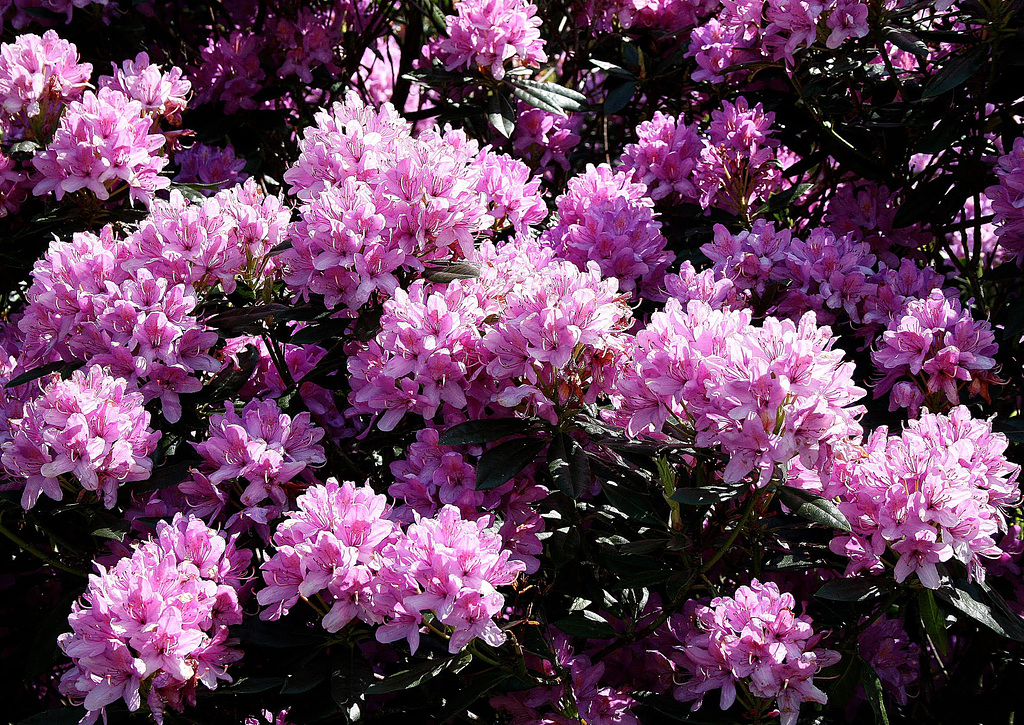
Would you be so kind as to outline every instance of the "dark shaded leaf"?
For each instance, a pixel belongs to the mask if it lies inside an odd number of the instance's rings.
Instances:
[[[563,433],[557,433],[554,438],[548,452],[548,459],[549,471],[558,490],[567,496],[574,499],[578,498],[589,489],[592,480],[588,457],[580,444],[572,437]]]
[[[302,694],[310,691],[326,680],[331,674],[324,656],[317,656],[288,673],[279,693],[286,695]]]
[[[890,27],[883,31],[886,39],[899,48],[922,58],[927,58],[929,51],[928,46],[918,37],[910,31]]]
[[[266,330],[267,324],[273,322],[275,316],[290,309],[287,305],[273,303],[252,307],[247,307],[231,309],[213,316],[205,320],[206,325],[217,329],[225,335],[252,334],[258,334]]]
[[[813,522],[848,532],[852,530],[850,524],[835,503],[817,494],[808,491],[787,486],[780,486],[777,490],[777,494],[781,502],[794,513]]]
[[[952,90],[965,82],[981,68],[985,61],[987,53],[986,48],[977,48],[945,62],[942,67],[928,82],[922,91],[922,98],[931,98]]]
[[[456,425],[441,433],[439,437],[439,443],[443,445],[465,445],[485,443],[495,441],[513,434],[523,434],[528,432],[532,425],[530,421],[520,418],[501,418],[470,421]]]
[[[500,670],[493,670],[473,678],[455,697],[448,699],[438,715],[437,722],[442,724],[463,713],[478,700],[494,690],[497,686],[513,677],[510,673]]]
[[[1008,440],[1017,443],[1024,443],[1024,419],[1016,418],[995,418],[993,422],[993,430],[1006,436]],[[1024,309],[1024,304],[1021,308]]]
[[[514,96],[534,107],[564,116],[569,112],[580,112],[586,110],[587,106],[586,96],[572,89],[553,83],[517,78],[508,80]]]
[[[815,592],[815,596],[821,599],[846,602],[858,602],[874,599],[893,590],[893,583],[889,580],[878,578],[858,577],[860,578],[846,578],[829,580]]]
[[[637,87],[636,82],[630,80],[615,87],[610,90],[607,95],[604,102],[604,110],[605,114],[613,114],[624,109],[629,104],[636,92]]]
[[[19,375],[10,380],[4,387],[9,388],[17,387],[24,384],[56,372],[60,372],[63,379],[70,377],[71,373],[85,365],[83,361],[66,362],[64,361],[58,361],[40,366]]]
[[[374,679],[373,667],[357,647],[351,647],[346,651],[342,651],[334,658],[333,663],[330,686],[332,698],[339,707],[344,707],[360,697]]]
[[[995,592],[984,589],[976,582],[968,582],[963,579],[958,579],[935,591],[935,595],[975,621],[986,626],[999,635],[1018,641],[1024,641],[1024,623],[1008,609]]]
[[[469,664],[472,660],[472,655],[468,652],[437,660],[431,660],[419,663],[408,669],[387,677],[383,680],[374,683],[366,688],[366,693],[376,695],[412,689],[447,671],[457,671]]]
[[[354,321],[350,319],[339,319],[331,318],[318,323],[310,324],[294,333],[288,342],[295,345],[317,344],[329,339],[339,338],[350,330]]]
[[[310,630],[299,629],[284,622],[268,622],[252,618],[247,618],[239,625],[235,626],[230,629],[231,636],[237,637],[243,645],[247,644],[259,647],[278,649],[295,648],[315,646],[322,644],[325,638],[312,633]]]
[[[32,716],[18,722],[17,725],[76,725],[82,719],[84,711],[81,707],[70,707],[66,708],[59,708],[45,711]]]
[[[888,725],[889,723],[883,699],[882,682],[870,664],[861,658],[860,675],[862,684],[868,701],[874,713],[876,725]]]
[[[221,371],[215,375],[199,394],[204,402],[212,404],[220,403],[234,396],[250,379],[259,361],[259,352],[254,345],[248,345],[237,356],[237,368],[231,367]]]
[[[508,97],[501,93],[496,91],[488,98],[488,108],[487,117],[492,126],[505,138],[510,138],[515,131],[517,115],[516,109]]]
[[[584,617],[572,616],[555,621],[554,626],[567,635],[589,639],[612,639],[617,637],[616,632],[607,621]]]
[[[273,689],[277,689],[284,685],[285,681],[285,677],[261,677],[259,678],[244,678],[226,687],[221,688],[225,693],[238,694],[251,694],[265,692]]]
[[[749,484],[744,482],[729,484],[718,484],[700,487],[677,488],[671,496],[671,500],[689,506],[707,506],[731,500],[749,489]]]
[[[841,705],[849,702],[854,696],[861,678],[861,659],[857,657],[852,657],[847,659],[846,663],[841,675],[832,679],[832,685],[828,690],[828,698],[830,703]],[[843,661],[832,667],[838,668],[843,667]],[[822,679],[827,681],[827,673],[823,673]]]
[[[918,594],[918,601],[922,622],[932,642],[942,657],[946,656],[948,652],[948,640],[945,620],[937,605],[933,592],[927,589],[921,589]]]
[[[533,462],[547,443],[545,440],[533,438],[517,438],[499,444],[487,450],[480,456],[477,466],[476,490],[488,490],[504,484]]]
[[[447,283],[459,279],[473,279],[479,277],[481,269],[479,265],[473,262],[465,261],[444,265],[427,266],[422,275],[426,279],[431,282],[440,283]]]

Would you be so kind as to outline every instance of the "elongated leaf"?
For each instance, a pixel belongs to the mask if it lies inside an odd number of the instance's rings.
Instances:
[[[891,581],[879,578],[858,577],[829,580],[814,593],[816,597],[827,600],[849,602],[857,602],[870,600],[892,591],[893,585]]]
[[[222,691],[226,694],[252,694],[264,692],[274,689],[278,689],[284,685],[285,681],[285,677],[262,677],[258,678],[244,678],[226,687],[219,688],[218,692]]]
[[[986,600],[992,597],[975,583],[970,583],[960,579],[937,590],[935,594],[964,614],[1002,636],[1018,641],[1024,641],[1024,623],[1015,615],[1010,616],[998,606],[993,607]]]
[[[321,322],[310,324],[294,333],[289,340],[289,343],[294,345],[317,344],[329,339],[340,337],[353,327],[352,319],[328,319]]]
[[[80,707],[69,707],[48,710],[37,714],[18,722],[17,725],[76,725],[82,717],[84,710]]]
[[[462,445],[477,444],[495,441],[513,434],[523,434],[529,431],[531,427],[530,421],[520,418],[501,418],[470,421],[453,426],[441,433],[439,437],[439,443],[443,445]]]
[[[868,662],[861,659],[860,676],[868,701],[874,713],[876,725],[890,725],[884,705],[882,683],[877,674]]]
[[[922,92],[922,98],[931,98],[952,90],[965,82],[979,70],[985,62],[986,52],[984,48],[978,48],[947,61],[939,71],[928,81]]]
[[[215,375],[199,394],[204,402],[216,404],[234,396],[250,379],[259,361],[259,353],[255,346],[249,344],[238,355],[238,366],[225,369]]]
[[[500,684],[514,678],[511,674],[502,670],[494,670],[473,678],[456,696],[447,700],[437,717],[437,722],[442,724],[457,716],[465,713],[467,709],[480,699],[492,691]],[[524,683],[526,690],[529,686],[528,682]]]
[[[213,316],[205,320],[206,324],[226,334],[258,333],[265,330],[267,321],[272,321],[276,315],[289,309],[287,305],[274,303],[251,307],[245,307],[228,310]]]
[[[918,37],[908,30],[892,28],[891,27],[884,30],[885,37],[894,45],[901,49],[923,58],[927,58],[929,53],[928,46]]]
[[[299,667],[289,672],[279,693],[286,695],[302,694],[310,691],[326,680],[330,675],[330,670],[325,656],[317,656]]]
[[[577,616],[563,618],[555,622],[554,626],[565,634],[590,639],[612,639],[616,637],[616,632],[607,621]]]
[[[461,262],[438,266],[428,266],[424,271],[422,276],[430,282],[441,283],[445,283],[453,281],[457,279],[473,279],[479,277],[481,269],[479,265],[472,262],[464,261]]]
[[[478,462],[477,469],[476,490],[488,490],[504,484],[534,461],[546,444],[544,440],[533,438],[517,438],[499,444],[484,452]]]
[[[82,362],[70,363],[62,361],[58,361],[40,366],[19,375],[10,380],[4,387],[7,388],[13,388],[51,374],[55,372],[62,372],[62,378],[64,369],[70,367],[71,371],[85,365]]]
[[[515,131],[517,114],[516,109],[509,99],[502,93],[496,91],[489,97],[487,118],[493,127],[505,138],[510,138]]]
[[[813,522],[848,532],[852,530],[849,522],[835,503],[817,494],[808,491],[787,486],[781,486],[776,490],[780,501],[784,504],[794,513]]]
[[[591,480],[591,472],[587,456],[581,445],[572,437],[563,433],[555,434],[548,453],[549,470],[556,487],[567,496],[574,499],[578,498],[590,488]]]
[[[927,589],[921,589],[918,595],[918,601],[922,622],[930,638],[940,655],[946,656],[948,649],[948,640],[945,620],[937,605],[933,592]]]
[[[674,501],[690,506],[708,506],[734,499],[749,488],[749,484],[741,482],[732,484],[717,484],[708,486],[676,489],[670,498]]]
[[[373,667],[357,647],[352,647],[345,651],[340,652],[333,660],[330,688],[332,698],[338,706],[343,708],[359,698],[374,679]]]
[[[383,680],[372,684],[365,689],[367,694],[382,694],[412,689],[428,681],[449,670],[456,671],[469,664],[473,658],[469,652],[438,660],[431,660],[417,664],[404,671],[391,675]]]
[[[534,107],[564,116],[569,112],[578,112],[586,110],[587,106],[586,96],[574,90],[557,84],[526,79],[511,79],[507,82],[512,86],[512,93],[519,99]]]
[[[630,80],[615,87],[608,92],[604,104],[604,112],[607,114],[613,114],[625,108],[632,99],[636,91],[637,86],[635,81]]]

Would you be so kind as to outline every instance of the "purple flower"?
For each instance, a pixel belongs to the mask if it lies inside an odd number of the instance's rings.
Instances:
[[[995,232],[1004,248],[1010,253],[1016,256],[1019,262],[1024,252],[1024,137],[1017,137],[1010,152],[1002,156],[997,160],[994,172],[998,178],[998,184],[987,188],[985,192],[991,201],[995,217],[994,222],[999,225]]]

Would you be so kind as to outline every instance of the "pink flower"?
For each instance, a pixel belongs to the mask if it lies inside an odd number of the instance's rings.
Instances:
[[[438,43],[435,52],[448,70],[463,68],[486,70],[497,81],[505,76],[505,63],[510,61],[519,66],[537,66],[547,60],[539,30],[541,23],[536,6],[527,0],[459,0],[455,4],[456,16],[446,16],[448,36]]]
[[[94,492],[109,510],[115,505],[119,486],[124,483],[147,480],[153,467],[149,455],[154,452],[161,434],[150,429],[150,415],[142,406],[144,397],[122,379],[113,378],[99,366],[92,366],[86,374],[76,370],[67,381],[55,376],[43,387],[41,396],[25,403],[21,418],[10,422],[11,439],[4,443],[2,461],[10,475],[25,481],[21,504],[26,509],[33,508],[41,492],[57,501],[63,498],[59,478],[70,473],[84,490]]]

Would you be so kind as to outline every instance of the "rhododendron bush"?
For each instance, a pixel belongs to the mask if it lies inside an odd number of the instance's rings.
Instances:
[[[1012,723],[1024,706],[1024,514],[1019,480],[1024,436],[1024,5],[1000,0],[499,0],[351,1],[10,0],[0,3],[0,662],[4,723],[311,724],[493,723],[515,725]]]

